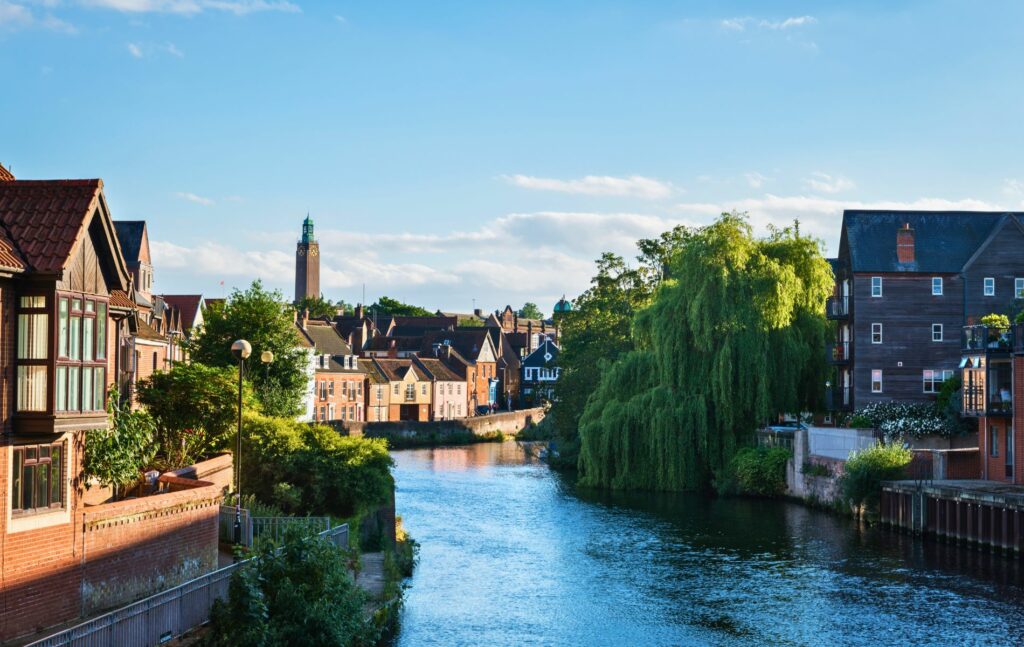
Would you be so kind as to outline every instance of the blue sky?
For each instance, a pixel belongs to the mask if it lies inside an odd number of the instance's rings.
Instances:
[[[703,224],[725,209],[747,210],[757,228],[797,219],[834,249],[843,207],[1020,209],[1024,200],[1024,74],[1024,4],[1012,2],[513,2],[313,2],[293,0],[0,0],[0,62],[5,78],[0,125],[0,158],[20,178],[102,177],[115,218],[149,221],[159,292],[218,295],[257,276],[291,296],[295,238],[308,209],[322,241],[324,296],[352,301],[384,294],[443,309],[495,308],[535,300],[548,312],[556,298],[585,290],[596,257],[605,249],[631,254],[634,241],[682,223]]]

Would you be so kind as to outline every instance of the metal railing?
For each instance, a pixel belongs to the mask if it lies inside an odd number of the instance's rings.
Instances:
[[[841,319],[849,316],[849,296],[831,297],[827,300],[826,307],[826,314],[828,319]]]
[[[828,344],[826,348],[826,358],[830,363],[837,364],[844,364],[850,361],[850,341],[836,341]]]
[[[966,351],[1003,352],[1009,353],[1013,344],[1013,335],[1010,330],[982,325],[963,326],[961,340],[961,350]]]
[[[167,642],[208,621],[210,612],[215,600],[226,598],[231,576],[249,560],[245,560],[222,568],[167,590],[29,644],[25,647],[90,647],[104,645],[116,645],[120,647],[149,647]],[[349,531],[347,523],[317,533],[341,549],[349,546]]]
[[[251,547],[257,539],[268,538],[278,541],[283,539],[286,529],[290,527],[300,527],[305,528],[314,533],[320,533],[330,529],[330,518],[321,516],[297,517],[284,517],[252,516],[249,510],[242,508],[241,513],[241,524],[242,530],[241,545]],[[236,513],[234,506],[221,505],[219,516],[219,540],[226,543],[234,543],[234,528]]]

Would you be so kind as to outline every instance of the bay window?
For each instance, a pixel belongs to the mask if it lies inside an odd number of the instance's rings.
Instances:
[[[105,408],[107,339],[107,303],[83,296],[59,295],[58,312],[58,353],[55,377],[55,396],[54,409],[59,412],[100,411]]]

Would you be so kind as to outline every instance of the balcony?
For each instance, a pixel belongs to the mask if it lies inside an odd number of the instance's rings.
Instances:
[[[852,387],[848,386],[829,386],[826,390],[826,408],[830,411],[852,411]]]
[[[963,353],[983,353],[991,355],[1009,354],[1014,347],[1014,333],[1009,330],[981,325],[963,326],[961,348]]]
[[[826,307],[826,315],[828,319],[835,320],[848,319],[849,315],[849,296],[832,297],[827,300]]]
[[[976,356],[964,359],[962,398],[962,415],[969,417],[1011,416],[1013,412],[1012,364],[1007,360],[988,362],[985,357]]]
[[[833,365],[847,365],[850,360],[850,341],[837,341],[829,344],[826,348],[826,360]]]

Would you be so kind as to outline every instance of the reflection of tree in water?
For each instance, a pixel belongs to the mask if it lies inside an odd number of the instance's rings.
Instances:
[[[522,466],[528,464],[543,466],[540,462],[526,453],[520,443],[509,441],[480,443],[466,446],[440,447],[424,450],[407,450],[417,452],[429,452],[433,471],[464,471],[470,469],[490,469],[497,466]]]

